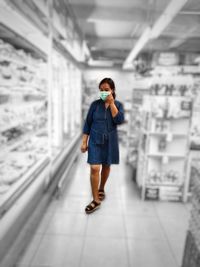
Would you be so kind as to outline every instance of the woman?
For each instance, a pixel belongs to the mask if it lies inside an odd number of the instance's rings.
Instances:
[[[117,130],[117,125],[123,123],[124,119],[124,114],[123,105],[119,101],[115,100],[116,95],[115,92],[115,86],[114,81],[110,78],[104,78],[99,85],[100,94],[100,98],[92,103],[89,109],[85,122],[83,129],[83,133],[81,149],[82,153],[88,151],[88,161],[87,161],[90,165],[90,175],[93,199],[91,203],[87,205],[85,209],[86,213],[90,213],[94,211],[101,206],[101,201],[105,198],[105,193],[104,188],[110,172],[110,164],[119,164],[119,152]],[[87,141],[89,136],[89,142]]]

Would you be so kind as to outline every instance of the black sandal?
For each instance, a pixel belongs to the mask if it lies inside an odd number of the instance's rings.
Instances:
[[[101,200],[101,201],[105,199],[105,194],[104,190],[99,189],[98,191],[99,195],[99,200]]]
[[[94,211],[100,207],[101,203],[97,203],[94,199],[90,204],[86,206],[85,211],[87,214],[94,212]]]

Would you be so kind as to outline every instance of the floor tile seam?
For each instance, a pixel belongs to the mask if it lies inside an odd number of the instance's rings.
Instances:
[[[162,241],[166,241],[166,239],[164,238],[160,238],[146,237],[145,238],[141,237],[142,238],[138,237],[130,236],[125,239],[130,240],[139,240],[154,241],[160,241],[158,242]]]
[[[84,234],[76,234],[62,233],[54,233],[50,232],[52,233],[48,232],[50,233],[46,233],[41,236],[47,237],[50,236],[54,237],[57,236],[70,237],[74,237],[79,238],[84,237]]]
[[[106,240],[114,239],[123,240],[121,239],[126,239],[123,234],[119,235],[117,235],[117,236],[113,234],[114,235],[102,235],[98,234],[100,235],[96,234],[98,235],[92,234],[88,234],[86,238],[99,239],[97,240],[102,239],[108,239]]]
[[[104,218],[109,217],[118,218],[122,216],[122,213],[110,213],[109,211],[105,211],[107,212],[105,213],[98,214],[99,219],[106,219]],[[92,219],[91,217],[90,222]]]
[[[31,258],[29,263],[29,267],[31,267],[33,261],[37,253],[42,242],[42,240],[43,240],[45,235],[43,234],[42,234],[37,246],[34,253],[33,254]]]
[[[125,216],[124,211],[126,210],[122,209],[122,216],[124,227],[125,235],[125,239],[126,253],[127,257],[128,267],[131,267],[131,256],[129,250],[128,235],[128,230],[126,226]]]
[[[40,225],[38,224],[33,234],[33,237],[37,235],[38,236],[40,236],[38,244],[31,257],[30,258],[28,266],[30,266],[32,261],[33,261],[34,258],[37,253],[37,252],[42,241],[44,237],[45,233],[45,231],[43,232],[44,231],[40,232],[37,232],[38,229]],[[46,230],[50,222],[50,219],[49,219],[46,225]],[[40,222],[42,222],[42,219],[43,219],[45,215],[43,215],[41,220]],[[53,214],[51,214],[50,218],[51,217],[52,220]],[[26,252],[26,247],[25,249],[25,254]]]
[[[81,267],[83,255],[86,241],[87,235],[86,236],[87,231],[89,218],[87,217],[86,219],[86,223],[84,231],[83,239],[81,248],[79,260],[78,267]]]
[[[132,213],[128,214],[127,213],[123,216],[126,218],[134,217],[137,216],[137,218],[142,218],[155,219],[155,216],[151,215],[148,215],[135,213],[130,214]]]
[[[121,237],[111,236],[104,236],[100,235],[102,236],[96,236],[92,235],[90,236],[88,235],[87,234],[86,239],[92,239],[96,240],[94,239],[103,240],[125,240],[126,238],[122,236]]]
[[[156,215],[161,228],[163,231],[165,238],[166,241],[169,249],[173,257],[174,261],[177,266],[178,267],[179,267],[179,263],[177,261],[176,256],[170,243],[170,241],[166,232],[165,228],[164,228],[159,216],[157,211],[155,208],[156,212]]]
[[[71,211],[69,211],[59,210],[55,212],[55,216],[58,214],[64,214],[62,215],[66,214],[64,215],[69,214],[73,214],[74,215],[75,214],[80,215],[84,215],[84,213],[80,211],[73,211],[75,212]]]
[[[54,218],[59,215],[78,215],[76,216],[82,215],[82,217],[85,216],[85,214],[84,212],[80,211],[76,212],[62,211],[56,211],[55,214]],[[114,217],[123,215],[122,214],[122,212],[121,211],[113,212],[113,214],[111,210],[111,214],[109,210],[106,210],[107,213],[98,214],[98,216],[108,216],[112,217],[112,216]],[[103,209],[103,205],[105,205],[107,204],[101,204],[102,206],[101,205],[100,209]],[[94,215],[90,215],[89,216],[93,216]],[[87,217],[88,215],[86,215]]]

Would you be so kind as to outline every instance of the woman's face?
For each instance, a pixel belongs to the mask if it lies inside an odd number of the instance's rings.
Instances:
[[[113,91],[110,87],[108,83],[103,83],[100,87],[100,91],[107,91],[113,93]]]

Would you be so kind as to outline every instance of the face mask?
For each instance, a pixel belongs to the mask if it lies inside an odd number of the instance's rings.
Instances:
[[[110,95],[111,92],[105,91],[100,91],[100,97],[104,102],[109,94]]]

